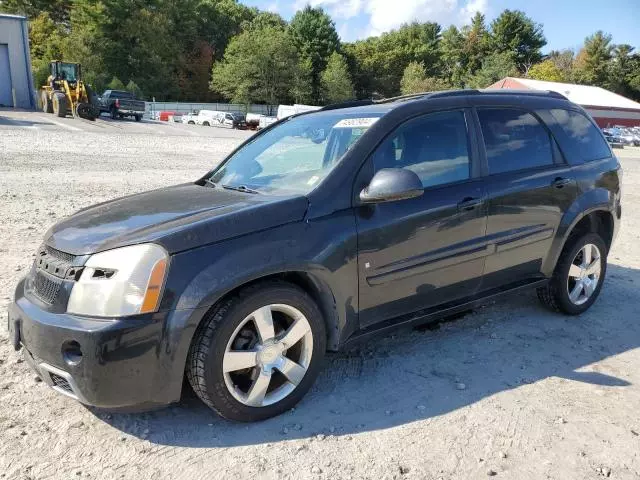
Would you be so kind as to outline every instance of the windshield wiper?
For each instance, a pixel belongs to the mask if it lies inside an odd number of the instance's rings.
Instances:
[[[222,185],[223,188],[230,190],[238,191],[248,193],[255,194],[259,194],[260,192],[256,190],[250,188],[244,185],[235,186],[229,185]]]
[[[207,178],[203,180],[205,181],[204,182],[209,185],[213,188],[217,187],[217,184],[210,179],[211,178]]]

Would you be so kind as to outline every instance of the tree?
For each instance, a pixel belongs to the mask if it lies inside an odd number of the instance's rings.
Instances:
[[[114,76],[108,84],[107,87],[108,90],[125,90],[125,86],[123,82],[118,78]]]
[[[465,70],[463,61],[464,37],[457,27],[453,25],[443,32],[440,44],[442,71],[444,78],[452,85],[458,87],[462,87],[464,83]]]
[[[52,60],[64,60],[62,49],[66,33],[62,27],[54,22],[49,13],[43,12],[29,22],[29,40],[31,47],[31,57],[33,73],[35,85],[38,88],[45,83],[50,73],[50,69],[49,65]]]
[[[348,69],[346,61],[343,56],[335,51],[330,57],[325,70],[321,76],[321,82],[323,97],[324,101],[329,104],[342,102],[354,98],[354,89]]]
[[[599,31],[585,39],[585,43],[576,60],[576,73],[579,80],[586,84],[602,86],[606,86],[608,78],[608,63],[612,57],[612,52],[613,48],[611,35]]]
[[[555,82],[563,82],[567,81],[562,72],[552,60],[548,59],[540,63],[533,65],[528,72],[528,76],[532,79]]]
[[[290,99],[291,95],[290,91],[298,72],[299,58],[289,34],[283,29],[272,25],[258,29],[249,29],[232,38],[226,50],[222,61],[213,65],[211,88],[237,103],[256,103],[263,102],[273,105]]]
[[[308,4],[304,9],[297,12],[291,21],[289,28],[293,40],[302,57],[309,59],[311,67],[312,97],[317,101],[321,95],[320,80],[321,73],[326,67],[329,59],[332,54],[340,49],[340,41],[333,20],[320,8],[313,8]]]
[[[292,87],[290,93],[295,103],[304,104],[308,104],[314,102],[313,85],[313,79],[312,75],[313,69],[311,60],[308,58],[302,58],[299,63],[295,73]]]
[[[405,68],[401,83],[401,93],[405,95],[424,92],[445,90],[451,87],[444,79],[433,77],[428,77],[423,64],[416,62],[412,62]]]
[[[491,23],[491,44],[495,52],[500,53],[510,53],[514,61],[520,72],[525,73],[531,65],[539,61],[542,57],[540,49],[546,45],[546,40],[542,31],[542,26],[534,22],[520,10],[507,10],[506,9]]]
[[[559,51],[552,50],[546,58],[551,61],[561,73],[566,82],[574,82],[574,72],[575,54],[573,50],[567,49]]]
[[[518,70],[514,61],[511,53],[507,52],[501,53],[494,53],[488,56],[482,63],[482,68],[476,72],[473,76],[469,78],[468,86],[472,88],[485,88],[505,77],[512,76],[518,76]]]
[[[461,65],[467,76],[472,75],[481,68],[483,59],[486,57],[490,47],[489,43],[490,39],[485,23],[485,16],[478,11],[473,18],[470,26],[466,26],[462,28],[463,42],[463,46],[461,54]]]
[[[69,16],[72,4],[72,0],[2,0],[0,3],[0,12],[25,15],[28,18],[35,18],[43,14],[47,14],[50,19],[57,24],[67,24],[69,20]]]
[[[440,60],[440,25],[434,22],[405,24],[398,29],[383,34],[379,37],[373,37],[344,46],[350,65],[358,65],[353,69],[356,89],[359,97],[366,97],[374,95],[387,97],[397,95],[400,89],[400,82],[406,67],[412,61],[423,63],[428,75],[436,75],[441,71]]]
[[[126,86],[127,87],[125,87],[127,91],[132,93],[136,98],[140,99],[143,97],[143,93],[137,84],[132,80],[130,80]]]

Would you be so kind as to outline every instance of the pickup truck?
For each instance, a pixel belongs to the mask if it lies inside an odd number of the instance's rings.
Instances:
[[[109,113],[112,119],[122,118],[126,116],[134,116],[136,121],[140,121],[145,113],[145,102],[140,100],[135,99],[134,95],[128,91],[110,90],[106,90],[100,98],[100,111]]]

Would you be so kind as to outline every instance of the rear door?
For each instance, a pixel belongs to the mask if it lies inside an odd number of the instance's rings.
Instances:
[[[556,142],[548,128],[534,112],[522,108],[502,107],[478,107],[477,118],[486,161],[485,166],[488,205],[487,233],[493,252],[486,260],[482,289],[489,289],[542,276],[541,269],[563,215],[574,201],[577,195],[577,183],[569,165],[565,163]]]
[[[369,176],[383,168],[405,168],[414,171],[420,178],[425,189],[424,194],[420,197],[407,200],[355,207],[358,237],[359,294],[360,325],[364,327],[474,294],[480,285],[487,248],[484,237],[486,228],[485,189],[477,168],[477,155],[470,110],[458,109],[425,114],[402,124],[379,145],[363,169]]]

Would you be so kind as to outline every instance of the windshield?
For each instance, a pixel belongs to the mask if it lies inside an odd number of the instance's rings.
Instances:
[[[345,153],[382,114],[378,113],[349,113],[335,111],[304,115],[290,119],[261,135],[234,154],[229,160],[216,170],[208,180],[213,183],[231,187],[246,187],[261,193],[283,194],[288,193],[308,193],[334,168]]]
[[[67,80],[69,82],[75,82],[77,79],[77,64],[60,63],[59,65],[58,72],[59,78],[63,80]]]

